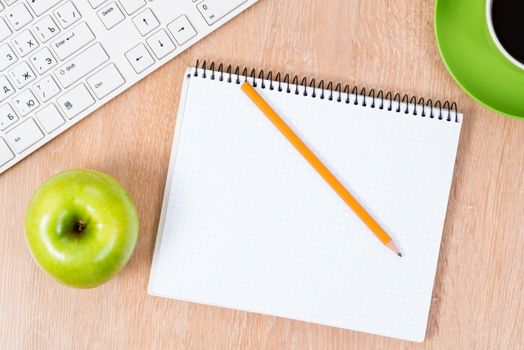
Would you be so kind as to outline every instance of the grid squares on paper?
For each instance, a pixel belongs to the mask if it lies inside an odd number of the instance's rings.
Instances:
[[[203,303],[263,313],[407,339],[422,340],[424,336],[460,128],[460,124],[399,114],[265,89],[258,90],[348,188],[395,238],[406,255],[400,259],[384,248],[351,211],[239,89],[237,84],[191,76],[186,83],[187,89],[177,130],[178,142],[171,166],[173,178],[167,192],[167,208],[150,281],[150,291],[154,294]]]

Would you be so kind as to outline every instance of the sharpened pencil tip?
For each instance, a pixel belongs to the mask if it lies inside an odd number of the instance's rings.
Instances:
[[[391,241],[387,243],[386,246],[390,249],[397,255],[400,257],[402,257],[403,256],[401,252],[398,248],[393,241]]]

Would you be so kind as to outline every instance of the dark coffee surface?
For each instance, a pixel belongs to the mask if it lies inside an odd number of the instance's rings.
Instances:
[[[506,51],[514,58],[524,64],[524,0],[494,0],[492,8],[492,18],[494,29],[498,39]]]

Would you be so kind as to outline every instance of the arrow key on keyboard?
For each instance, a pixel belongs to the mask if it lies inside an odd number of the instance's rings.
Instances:
[[[139,44],[125,54],[126,57],[133,67],[138,74],[142,72],[154,64],[154,60],[146,48],[144,44]]]
[[[169,37],[166,32],[162,29],[150,37],[147,42],[157,58],[161,59],[174,50],[176,47]]]
[[[151,9],[146,9],[136,16],[132,20],[138,30],[141,34],[141,35],[145,36],[152,32],[156,28],[160,25],[159,21],[154,14]]]
[[[184,44],[197,35],[197,33],[194,28],[185,15],[182,15],[176,19],[167,26],[169,30],[179,45],[183,45]]]

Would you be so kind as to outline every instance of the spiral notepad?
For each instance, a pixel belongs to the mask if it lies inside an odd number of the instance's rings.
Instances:
[[[440,245],[462,121],[454,103],[427,100],[284,75],[204,63],[188,70],[184,79],[171,160],[149,284],[149,294],[272,315],[421,342],[425,335]],[[240,82],[249,81],[392,236],[405,255],[401,259],[384,247],[368,229],[241,91]]]

